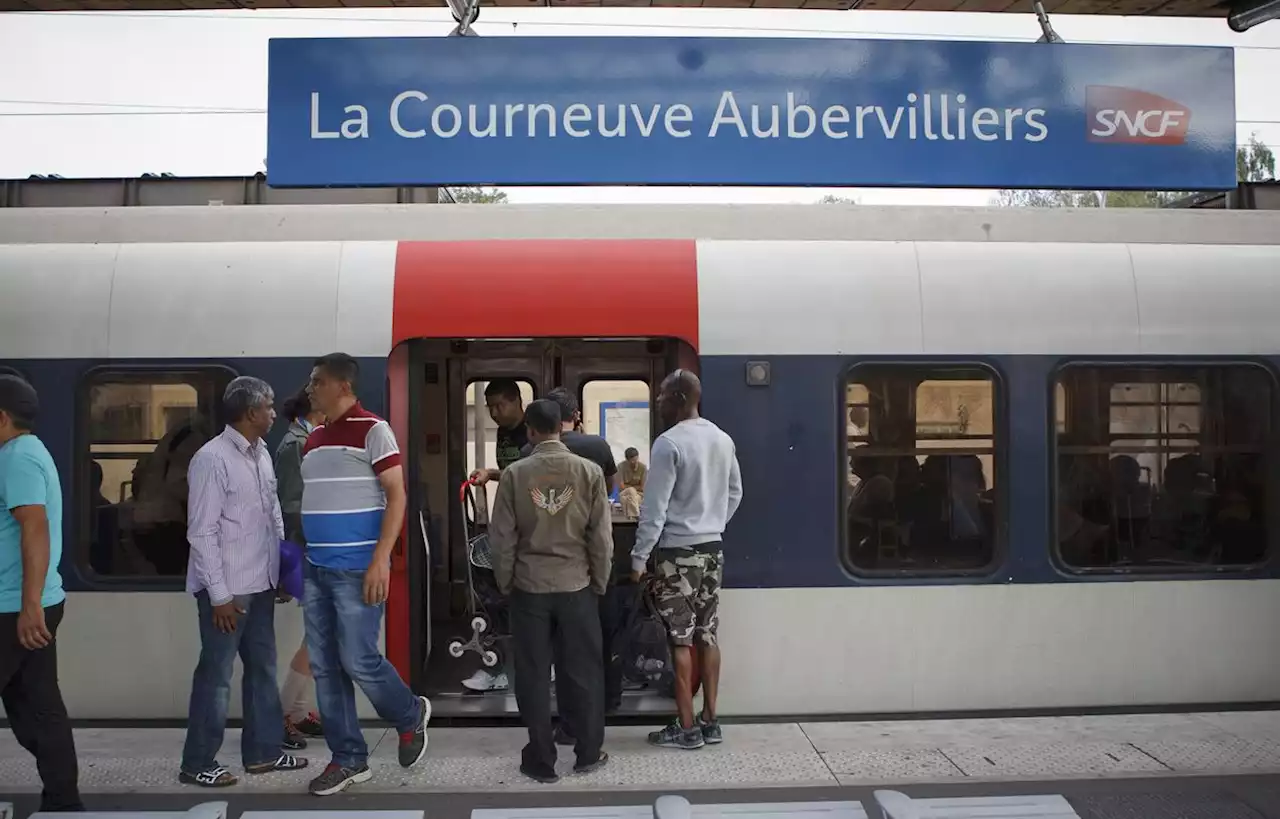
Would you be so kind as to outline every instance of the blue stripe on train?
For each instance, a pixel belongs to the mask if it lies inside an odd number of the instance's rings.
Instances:
[[[737,441],[746,497],[725,538],[726,586],[760,588],[1021,583],[1101,582],[1156,578],[1152,575],[1074,576],[1057,569],[1050,556],[1052,471],[1051,406],[1053,372],[1066,359],[1050,356],[929,357],[783,356],[703,356],[704,413]],[[854,364],[878,361],[984,362],[999,374],[1003,402],[996,410],[1005,430],[1003,452],[997,456],[995,484],[1001,494],[1003,550],[994,569],[979,577],[854,577],[841,565],[839,540],[844,416],[843,374]],[[107,362],[83,360],[0,361],[25,373],[40,392],[44,411],[38,430],[54,457],[68,493],[72,492],[71,472],[77,390],[85,372]],[[164,360],[112,362],[128,366],[221,364],[271,382],[283,397],[305,382],[311,366],[311,358],[254,358],[212,361]],[[73,537],[83,529],[74,503],[68,503],[64,528],[67,535],[62,570],[67,590],[110,589],[110,583],[89,581],[74,562]],[[385,359],[361,358],[364,406],[385,418]],[[770,386],[747,387],[744,368],[748,360],[771,361]],[[1223,572],[1202,575],[1170,574],[1172,578],[1280,577],[1280,562],[1274,557],[1263,571],[1246,575]],[[273,448],[286,426],[280,421],[269,440]]]

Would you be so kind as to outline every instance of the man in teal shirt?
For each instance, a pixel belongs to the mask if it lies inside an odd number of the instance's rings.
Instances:
[[[40,811],[83,811],[78,788],[78,765],[71,727],[58,685],[56,631],[62,618],[65,596],[58,568],[62,550],[62,494],[56,467],[46,447],[32,432],[39,408],[36,390],[17,376],[0,375],[0,695],[12,730],[19,743],[35,757],[43,785]]]

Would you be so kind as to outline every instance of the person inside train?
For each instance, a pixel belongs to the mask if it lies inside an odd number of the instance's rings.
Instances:
[[[599,600],[607,591],[613,560],[612,519],[603,473],[598,465],[571,452],[561,441],[561,411],[557,402],[542,398],[529,404],[525,418],[534,452],[506,468],[499,484],[489,534],[495,576],[501,592],[510,597],[517,703],[530,740],[522,752],[521,773],[537,782],[556,783],[556,746],[551,718],[549,677],[553,661],[560,665],[557,702],[575,744],[575,773],[591,773],[609,760],[603,749],[605,707]]]
[[[716,425],[698,414],[702,386],[696,374],[680,368],[663,380],[657,399],[657,411],[667,428],[652,445],[648,482],[632,552],[632,582],[641,582],[653,553],[655,601],[672,643],[678,719],[648,737],[650,744],[693,750],[724,739],[716,714],[721,658],[717,638],[719,593],[722,581],[723,554],[722,535],[744,496],[734,441]],[[700,680],[703,693],[703,709],[695,721],[693,709],[693,640],[699,639]]]
[[[525,413],[518,383],[512,379],[495,379],[487,384],[484,393],[488,413],[497,426],[496,439],[496,468],[479,467],[471,473],[470,479],[478,487],[482,487],[492,480],[498,480],[505,469],[520,458],[529,440],[524,418]],[[506,668],[500,667],[491,672],[482,668],[477,670],[461,683],[464,688],[475,693],[504,691],[508,689],[510,676]]]
[[[228,383],[222,399],[228,423],[222,432],[199,449],[190,462],[188,537],[191,553],[185,590],[195,596],[201,647],[190,696],[187,732],[180,765],[179,782],[202,787],[227,787],[239,780],[215,759],[223,741],[230,700],[230,687],[237,653],[243,661],[244,725],[240,744],[245,773],[256,774],[305,769],[308,761],[282,751],[302,748],[285,737],[283,712],[276,683],[275,607],[278,596],[280,540],[285,536],[279,502],[274,490],[274,469],[264,438],[276,420],[272,387],[259,379],[242,375]]]
[[[416,765],[425,755],[431,704],[426,697],[416,696],[380,651],[379,641],[391,580],[391,555],[405,523],[407,498],[400,451],[389,423],[363,408],[357,397],[359,363],[348,354],[334,353],[315,360],[308,389],[312,406],[323,414],[326,422],[311,433],[304,447],[302,521],[306,541],[304,614],[307,644],[325,736],[333,761],[308,785],[311,794],[330,796],[373,777],[367,762],[369,751],[357,716],[354,685],[359,685],[380,717],[393,725],[399,738],[398,761],[404,769]]]
[[[308,436],[323,420],[323,415],[312,407],[306,385],[285,402],[282,408],[289,426],[275,453],[275,466],[286,539],[305,547],[301,513],[303,490],[301,467],[303,450]],[[310,693],[313,683],[305,638],[292,658],[286,678],[281,689],[281,701],[285,711],[286,733],[295,741],[308,736],[317,737],[323,734],[318,715],[310,707]]]
[[[638,517],[647,475],[647,467],[640,459],[638,450],[634,447],[628,447],[624,454],[624,462],[620,466],[620,483],[621,487],[618,498],[625,516],[630,519],[634,519]]]
[[[39,811],[84,811],[78,788],[78,766],[72,728],[59,687],[56,636],[64,614],[65,594],[59,569],[62,552],[62,491],[55,463],[34,429],[40,411],[37,391],[19,376],[0,375],[0,694],[11,729],[19,744],[34,756],[43,787]]]
[[[173,426],[160,440],[153,451],[138,461],[133,472],[131,510],[133,540],[138,550],[159,575],[186,576],[189,551],[186,535],[188,516],[188,469],[193,456],[212,436],[211,421],[200,414]]]

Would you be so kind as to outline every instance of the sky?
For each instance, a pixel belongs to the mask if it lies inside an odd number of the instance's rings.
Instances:
[[[16,14],[0,14],[0,179],[21,179],[33,174],[59,174],[65,177],[130,177],[163,172],[184,176],[241,176],[261,171],[266,151],[266,45],[271,37],[445,36],[454,27],[446,9],[370,9]],[[475,30],[481,36],[680,36],[804,37],[1033,41],[1041,35],[1033,15],[922,12],[675,9],[485,8]],[[1066,42],[1135,43],[1232,46],[1236,49],[1238,141],[1244,143],[1254,132],[1263,141],[1280,148],[1280,20],[1237,35],[1220,19],[1115,18],[1062,15],[1051,18],[1055,30]],[[811,203],[830,193],[868,204],[982,205],[989,202],[992,191],[908,189],[577,188],[506,188],[510,201],[524,203]]]

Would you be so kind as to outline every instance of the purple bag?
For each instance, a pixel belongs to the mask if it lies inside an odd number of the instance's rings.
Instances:
[[[280,545],[280,562],[279,587],[286,593],[300,602],[304,595],[303,572],[303,547],[289,540],[281,540]]]

